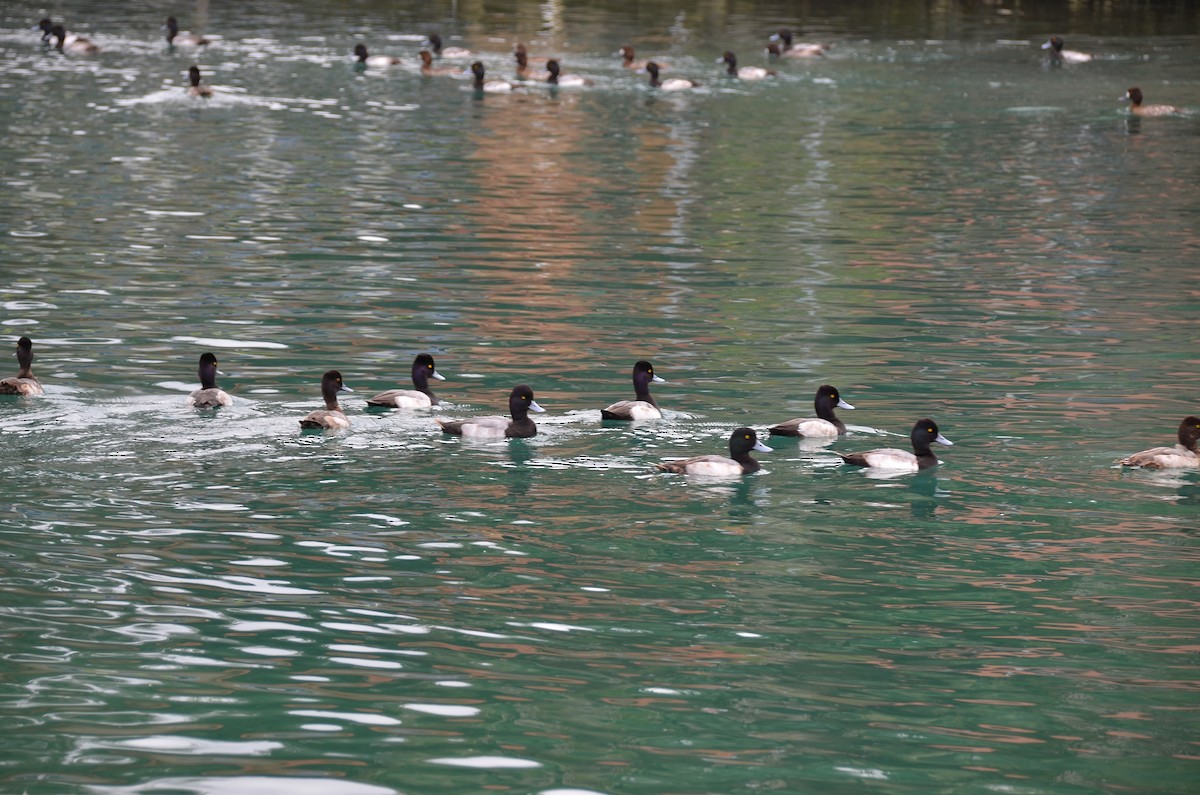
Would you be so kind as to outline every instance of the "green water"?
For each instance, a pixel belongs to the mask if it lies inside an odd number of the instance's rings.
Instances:
[[[782,63],[770,84],[723,81],[713,58],[730,48],[754,65],[770,31],[804,25],[793,4],[199,4],[173,9],[183,27],[222,37],[200,56],[160,47],[161,4],[68,2],[49,10],[105,48],[91,59],[47,54],[29,29],[46,11],[21,0],[0,8],[0,340],[5,358],[18,335],[32,336],[44,398],[0,402],[0,715],[0,792],[51,795],[538,793],[544,795],[707,793],[1195,793],[1200,770],[1199,473],[1121,472],[1120,456],[1170,442],[1181,417],[1198,411],[1200,31],[1192,4],[1120,4],[1106,11],[1051,5],[804,4],[809,31],[836,44],[823,61]],[[516,39],[595,80],[588,89],[478,96],[456,78],[422,78],[412,67],[354,72],[352,44],[410,57],[430,30],[482,53],[491,75],[511,78],[507,52]],[[700,481],[653,472],[658,460],[723,451],[731,428],[808,416],[819,384],[834,383],[851,404],[849,436],[824,445],[774,438],[762,472],[741,481]],[[429,411],[367,412],[365,397],[406,383],[413,355],[429,351],[442,371],[440,416],[497,413],[512,385],[528,382],[545,409],[533,440],[480,444],[440,435]],[[886,479],[840,466],[834,453],[898,445],[924,415],[954,441],[936,470]],[[628,372],[640,357],[655,362],[665,419],[628,426],[599,422],[599,407],[633,396]],[[610,54],[625,42],[705,85],[695,94],[654,94]],[[344,373],[349,432],[300,435],[297,420],[318,405],[321,372]],[[202,351],[217,352],[234,407],[201,413],[184,405]],[[1181,118],[1131,119],[1117,100],[1130,85],[1189,112]],[[1053,31],[1100,57],[1091,64],[1049,69],[1038,46]],[[182,96],[191,62],[219,92],[208,102]]]

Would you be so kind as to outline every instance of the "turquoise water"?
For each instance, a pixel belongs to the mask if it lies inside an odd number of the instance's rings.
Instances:
[[[44,53],[28,29],[45,11],[23,2],[0,10],[1,345],[32,336],[44,398],[0,401],[0,703],[6,727],[0,791],[33,795],[211,793],[834,793],[1193,793],[1200,767],[1197,568],[1200,473],[1121,472],[1120,456],[1170,442],[1181,417],[1200,412],[1196,354],[1200,61],[1195,8],[1172,3],[1072,17],[1059,6],[928,10],[918,3],[814,10],[809,27],[836,45],[823,61],[782,63],[770,84],[722,81],[714,57],[735,48],[746,64],[780,23],[803,28],[791,6],[417,5],[249,3],[175,8],[182,27],[222,37],[201,56],[161,49],[159,5],[72,3],[52,11],[105,48],[91,59]],[[432,26],[509,78],[508,50],[517,39],[594,79],[587,89],[478,96],[456,78],[350,67],[352,44],[410,57]],[[730,430],[808,415],[819,384],[834,383],[851,404],[849,436],[826,444],[771,438],[762,473],[735,482],[656,474],[658,460],[724,451]],[[429,411],[368,412],[365,397],[406,383],[413,355],[428,351],[438,360],[439,417],[497,413],[513,384],[530,383],[545,409],[533,440],[481,444],[440,435]],[[927,415],[954,441],[936,470],[887,478],[840,466],[834,453],[903,445],[914,420]],[[638,358],[654,361],[664,419],[627,426],[599,422],[599,408],[632,395],[628,372]],[[625,42],[705,85],[693,95],[654,94],[610,54]],[[320,374],[333,367],[344,373],[349,432],[300,435],[297,420],[319,404]],[[200,352],[216,351],[235,406],[205,413],[185,407]],[[1187,111],[1179,118],[1131,119],[1117,100],[1130,85]],[[1100,58],[1077,67],[1047,68],[1037,46],[1053,31]],[[218,94],[207,103],[182,96],[193,61]]]

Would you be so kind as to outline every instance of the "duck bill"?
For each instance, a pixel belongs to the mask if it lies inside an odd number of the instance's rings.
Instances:
[[[446,380],[445,377],[435,370],[430,376],[436,380],[442,380],[442,381]]]
[[[773,452],[773,448],[768,447],[762,441],[757,441],[752,449],[761,452]]]
[[[545,409],[540,406],[536,401],[531,401],[528,410],[535,413],[544,413]]]
[[[651,380],[655,383],[667,383],[666,380],[656,375],[654,375]]]
[[[941,445],[948,446],[953,446],[954,443],[943,436],[944,435],[939,434],[934,441]]]
[[[339,392],[354,392],[354,390],[348,386],[344,384],[339,386]]]
[[[1048,40],[1049,41],[1047,41],[1041,45],[1041,49],[1049,49],[1053,47],[1052,42]]]
[[[856,408],[851,404],[840,398],[837,407],[839,408],[849,410],[853,410]]]

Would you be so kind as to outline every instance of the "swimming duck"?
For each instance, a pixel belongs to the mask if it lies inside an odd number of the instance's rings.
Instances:
[[[166,32],[166,40],[168,47],[183,47],[187,48],[204,46],[210,44],[210,40],[201,36],[197,36],[187,33],[180,33],[178,23],[174,16],[169,16],[166,20],[163,28]]]
[[[417,54],[421,60],[421,65],[420,70],[423,75],[430,76],[458,76],[463,74],[463,70],[459,67],[439,66],[434,66],[432,54],[427,50],[422,50]]]
[[[340,391],[350,392],[354,391],[344,384],[341,374],[335,370],[330,370],[323,374],[321,389],[325,404],[325,409],[312,411],[299,421],[301,429],[342,429],[350,427],[350,422],[342,410],[338,402],[337,396]]]
[[[1119,463],[1125,466],[1153,469],[1182,468],[1200,467],[1200,418],[1189,416],[1182,420],[1177,432],[1178,444],[1173,447],[1158,447],[1139,452],[1122,459]]]
[[[491,80],[485,81],[485,70],[482,62],[476,61],[470,67],[471,71],[474,76],[473,85],[474,89],[487,93],[504,93],[511,92],[514,88],[513,84],[507,81],[499,80]]]
[[[441,58],[448,59],[467,59],[473,57],[473,53],[468,49],[457,47],[443,47],[442,39],[439,34],[434,33],[427,36],[427,41],[434,55]]]
[[[511,419],[503,416],[487,416],[455,421],[441,418],[435,419],[443,433],[473,438],[529,438],[537,435],[537,426],[528,416],[529,412],[540,413],[545,411],[534,399],[533,391],[526,385],[515,386],[509,396],[509,408]]]
[[[697,88],[700,84],[692,80],[681,78],[669,78],[664,81],[659,81],[659,75],[660,65],[653,61],[646,63],[645,70],[650,76],[649,86],[657,88],[663,91],[683,91]]]
[[[545,65],[549,59],[541,56],[529,56],[526,45],[523,43],[518,42],[514,47],[513,51],[518,63]]]
[[[552,86],[569,87],[581,87],[594,85],[593,81],[587,78],[573,74],[561,75],[561,68],[559,62],[554,59],[547,61],[546,67],[549,74],[546,82]]]
[[[50,32],[51,42],[55,49],[61,52],[76,54],[92,54],[100,52],[100,47],[84,36],[68,35],[62,24],[53,26]]]
[[[1049,54],[1051,61],[1062,63],[1083,63],[1092,61],[1095,57],[1090,54],[1077,51],[1064,49],[1064,42],[1061,37],[1054,35],[1047,41],[1041,45],[1042,49],[1050,50]]]
[[[19,368],[17,376],[0,380],[0,395],[36,396],[44,394],[43,387],[33,374],[31,368],[33,357],[31,339],[23,335],[17,342],[16,352]]]
[[[187,90],[189,96],[208,98],[213,95],[213,89],[209,86],[205,85],[201,85],[201,74],[198,66],[192,65],[188,71],[190,85]]]
[[[428,379],[445,380],[444,376],[436,371],[433,357],[428,354],[420,354],[413,360],[411,376],[415,390],[401,389],[388,390],[367,399],[367,406],[395,408],[427,408],[438,404],[438,398],[429,389]]]
[[[738,67],[735,53],[726,50],[721,58],[717,58],[717,63],[723,63],[727,64],[726,74],[744,80],[759,80],[774,76],[777,72],[760,67],[750,66]]]
[[[616,54],[622,56],[622,65],[624,68],[637,70],[646,69],[650,61],[643,60],[639,61],[635,59],[635,51],[633,47],[629,45],[625,45],[620,48]],[[668,64],[663,61],[656,61],[659,70],[663,70],[668,68]]]
[[[200,356],[198,368],[198,377],[202,388],[192,391],[188,398],[188,405],[198,408],[210,408],[232,405],[233,400],[230,395],[216,386],[216,375],[224,375],[218,368],[217,356],[209,351]]]
[[[776,54],[780,57],[787,58],[805,58],[822,57],[829,48],[828,44],[803,42],[799,43],[793,43],[793,35],[789,28],[781,28],[778,32],[770,36],[769,41],[774,42],[778,41],[782,45]]]
[[[911,432],[912,453],[904,450],[889,448],[877,449],[861,453],[839,455],[845,463],[850,465],[900,471],[916,471],[933,467],[940,463],[930,449],[930,444],[934,442],[951,447],[952,442],[941,435],[936,424],[929,418],[918,420]]]
[[[835,387],[826,384],[819,387],[814,398],[814,406],[817,418],[798,418],[786,421],[770,428],[770,433],[774,435],[810,437],[834,437],[846,433],[845,424],[834,414],[834,408],[853,410],[854,406],[844,401]]]
[[[400,57],[387,55],[369,55],[367,48],[364,44],[360,43],[354,47],[354,53],[357,58],[357,63],[367,66],[374,67],[384,67],[401,64]]]
[[[656,465],[658,470],[670,473],[726,477],[752,473],[760,469],[760,463],[749,455],[751,451],[769,452],[773,449],[758,441],[755,431],[745,426],[733,431],[729,439],[730,458],[714,454],[699,456],[684,460],[663,462]]]
[[[1130,111],[1134,114],[1140,116],[1165,116],[1178,114],[1182,112],[1179,108],[1169,105],[1143,105],[1143,96],[1140,88],[1134,87],[1128,89],[1122,100],[1131,102]]]
[[[632,378],[636,399],[616,402],[601,410],[602,419],[609,420],[630,421],[662,418],[662,414],[650,393],[649,386],[650,382],[665,383],[664,379],[656,375],[650,362],[642,360],[635,363],[632,373]]]

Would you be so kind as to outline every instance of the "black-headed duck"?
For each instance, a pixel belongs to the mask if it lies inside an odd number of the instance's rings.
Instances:
[[[951,447],[953,443],[940,434],[938,427],[931,419],[925,418],[916,422],[911,433],[911,441],[913,452],[891,448],[877,449],[861,453],[838,454],[846,464],[895,471],[916,471],[937,466],[938,460],[929,447],[934,442]]]
[[[336,369],[325,372],[322,378],[321,389],[325,404],[325,409],[315,410],[311,412],[298,422],[302,429],[344,429],[350,427],[350,422],[338,403],[338,392],[352,392],[353,390],[344,384],[342,376]]]
[[[770,428],[770,433],[774,435],[808,437],[834,437],[846,433],[845,424],[835,415],[834,408],[853,410],[854,406],[844,401],[835,387],[826,384],[819,387],[814,398],[814,407],[817,418],[797,418],[780,423]]]
[[[166,33],[166,40],[168,47],[176,47],[191,48],[205,46],[211,43],[209,39],[188,33],[180,33],[177,19],[173,16],[169,16],[163,26]]]
[[[427,35],[427,41],[434,56],[445,59],[468,59],[474,57],[473,53],[468,49],[460,47],[443,47],[443,43],[439,34],[436,33]]]
[[[717,63],[723,63],[727,65],[726,74],[739,79],[751,81],[765,79],[776,75],[775,71],[755,66],[748,66],[738,67],[736,56],[732,51],[726,51],[721,58],[717,58]]]
[[[655,374],[651,363],[643,359],[635,363],[632,373],[632,377],[635,393],[635,399],[616,402],[601,410],[603,420],[631,421],[662,418],[662,414],[649,390],[650,382],[665,383],[665,380]]]
[[[214,353],[206,352],[200,356],[198,368],[198,378],[202,387],[191,392],[188,398],[188,405],[198,408],[212,408],[232,405],[233,401],[232,397],[217,386],[216,381],[216,375],[224,375],[218,368],[218,360]]]
[[[623,68],[639,70],[646,69],[648,65],[652,61],[644,60],[636,60],[634,48],[630,45],[624,45],[615,54],[619,55],[622,59]],[[655,62],[660,70],[665,70],[669,68],[667,62],[660,60],[656,60]]]
[[[688,79],[680,78],[670,78],[660,81],[659,77],[660,65],[652,61],[646,64],[645,71],[650,75],[649,85],[654,88],[657,88],[663,91],[686,91],[699,87],[700,83]]]
[[[72,35],[67,34],[63,25],[59,24],[53,26],[50,32],[50,40],[53,47],[61,52],[73,54],[94,54],[100,52],[100,47],[84,36]]]
[[[459,67],[443,66],[434,66],[432,54],[427,50],[421,50],[418,54],[421,61],[420,71],[423,75],[430,76],[460,76],[464,74],[464,70]]]
[[[400,64],[402,60],[398,57],[389,55],[370,55],[365,45],[361,43],[355,45],[354,52],[358,63],[365,67],[386,67]]]
[[[778,42],[780,46],[772,53],[779,57],[800,59],[820,57],[824,56],[830,46],[824,43],[802,42],[793,42],[793,34],[789,28],[780,28],[777,33],[770,35],[769,42]]]
[[[562,74],[559,62],[555,58],[547,61],[546,68],[549,75],[545,82],[553,86],[566,87],[579,87],[590,86],[595,83],[588,78],[573,74]]]
[[[1174,106],[1157,104],[1147,105],[1143,104],[1143,94],[1139,87],[1130,87],[1122,99],[1130,103],[1130,112],[1139,116],[1168,116],[1182,113],[1181,109]]]
[[[411,378],[415,389],[395,389],[382,392],[367,400],[367,406],[391,408],[428,408],[438,404],[438,398],[429,388],[429,379],[445,380],[444,376],[437,372],[433,357],[428,354],[420,354],[412,361]]]
[[[713,454],[694,457],[684,460],[663,462],[656,465],[657,470],[671,473],[718,477],[730,477],[757,472],[760,468],[759,462],[749,455],[751,451],[769,452],[772,450],[757,439],[756,432],[747,426],[734,430],[729,439],[730,458]]]
[[[201,84],[201,73],[198,66],[192,65],[188,71],[190,85],[187,89],[188,96],[207,98],[213,96],[213,89],[209,86]]]
[[[435,419],[444,433],[471,438],[493,439],[510,438],[529,438],[537,435],[537,425],[528,417],[529,412],[540,413],[545,411],[534,399],[534,393],[528,385],[517,385],[511,392],[509,398],[510,417],[498,416],[488,416],[459,420],[451,420],[440,418]]]
[[[514,58],[516,62],[516,74],[519,79],[537,82],[545,82],[551,74],[546,70],[534,68],[530,63],[527,53],[523,45],[518,45],[514,50]]]
[[[1195,416],[1188,416],[1181,421],[1177,434],[1178,442],[1175,447],[1158,447],[1139,452],[1122,459],[1119,463],[1125,466],[1151,469],[1200,468],[1200,419]]]
[[[487,93],[507,93],[513,91],[514,85],[508,81],[500,80],[485,80],[485,70],[484,65],[479,61],[472,63],[470,69],[474,79],[472,85],[474,89]]]
[[[1077,51],[1064,49],[1064,41],[1061,37],[1054,35],[1041,45],[1042,49],[1049,50],[1049,56],[1052,62],[1063,63],[1085,63],[1094,60],[1094,55]]]
[[[31,339],[23,335],[17,342],[16,353],[19,369],[17,376],[0,380],[0,395],[36,396],[44,394],[43,388],[37,378],[33,375],[31,367],[33,359]]]

